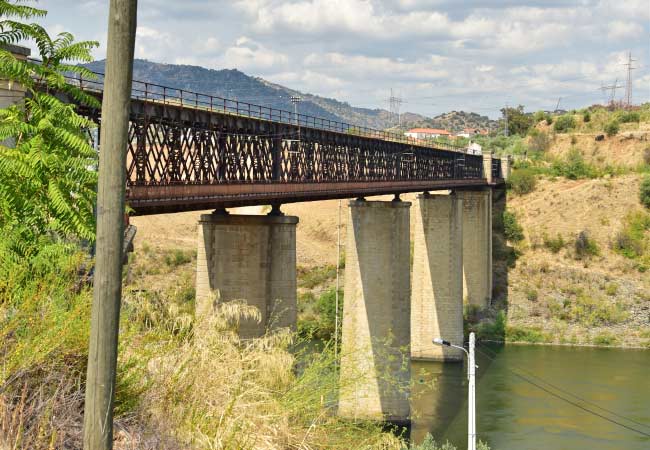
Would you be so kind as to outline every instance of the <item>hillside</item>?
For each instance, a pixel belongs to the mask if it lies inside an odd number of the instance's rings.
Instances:
[[[548,147],[542,156],[535,156],[540,171],[533,192],[518,194],[513,190],[504,195],[495,194],[495,218],[494,255],[495,285],[492,309],[469,313],[467,321],[483,335],[518,341],[581,344],[650,346],[650,281],[644,261],[650,261],[650,231],[641,231],[639,246],[649,251],[647,255],[636,258],[625,257],[616,247],[630,226],[630,216],[650,217],[650,212],[644,212],[639,200],[639,184],[650,164],[645,158],[650,123],[642,121],[638,124],[625,124],[619,134],[596,142],[600,125],[580,126],[570,133],[554,133],[546,127],[543,131],[552,134]],[[282,207],[285,213],[301,217],[297,232],[297,249],[302,320],[320,323],[315,301],[330,296],[334,282],[339,201],[288,204]],[[137,248],[155,245],[159,253],[177,248],[195,252],[196,225],[200,212],[162,216],[134,217],[131,221],[139,227]],[[554,174],[547,168],[563,165],[570,149],[582,155],[585,174],[571,180]],[[501,225],[500,207],[513,214],[522,229],[522,240],[506,243]],[[576,243],[581,234],[588,236],[589,255],[576,254]],[[530,138],[513,138],[515,149],[528,148]],[[345,243],[346,200],[342,204],[343,219],[341,238]],[[237,212],[260,214],[264,209],[249,207]],[[493,329],[491,323],[497,323],[503,316],[503,327]],[[407,201],[415,201],[415,194],[402,196]],[[529,164],[520,159],[517,165]]]
[[[164,64],[138,59],[134,60],[133,76],[134,80],[144,81],[166,86],[227,98],[293,112],[293,106],[289,99],[293,95],[300,95],[303,100],[299,107],[300,113],[355,125],[379,129],[384,129],[392,126],[394,121],[388,111],[381,109],[358,108],[337,100],[301,92],[248,75],[236,69],[213,70],[197,66]],[[103,73],[105,60],[100,60],[85,65],[91,70]],[[425,120],[426,117],[411,113],[404,113],[404,119],[412,122]]]
[[[418,118],[411,120],[403,120],[408,128],[420,127],[429,128],[444,129],[452,131],[460,131],[466,128],[492,130],[496,130],[499,121],[489,119],[487,116],[483,116],[473,112],[455,111],[451,111],[432,118]]]

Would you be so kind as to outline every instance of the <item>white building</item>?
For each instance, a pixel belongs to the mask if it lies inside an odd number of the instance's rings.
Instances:
[[[467,149],[467,153],[469,154],[478,155],[482,155],[482,146],[475,142],[471,142],[473,143],[470,143]]]
[[[443,136],[447,137],[451,137],[452,133],[446,130],[441,129],[421,128],[415,128],[405,132],[405,136],[417,139],[430,139],[437,138]]]

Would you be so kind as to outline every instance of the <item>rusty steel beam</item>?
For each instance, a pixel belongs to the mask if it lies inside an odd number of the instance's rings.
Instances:
[[[442,190],[479,189],[490,187],[485,179],[478,180],[445,180],[422,182],[370,182],[282,184],[187,186],[152,186],[132,187],[128,194],[128,203],[135,211],[135,215],[146,215],[185,211],[190,211],[247,206],[289,203],[374,196],[380,195]]]

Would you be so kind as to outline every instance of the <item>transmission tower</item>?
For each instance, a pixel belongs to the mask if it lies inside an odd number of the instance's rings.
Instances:
[[[394,95],[392,87],[391,92],[389,99],[389,107],[391,115],[391,119],[394,121],[396,120],[398,126],[401,126],[401,117],[400,112],[401,104],[403,103],[403,99],[401,97]]]
[[[617,78],[614,83],[614,84],[606,86],[601,83],[601,87],[600,89],[604,94],[609,90],[610,94],[609,101],[609,105],[613,105],[615,101],[615,97],[616,91],[618,88],[622,88],[624,86],[619,85],[618,82],[618,78]]]
[[[626,92],[626,106],[629,108],[632,104],[632,84],[631,71],[635,69],[632,64],[637,60],[632,58],[631,51],[628,54],[628,58],[627,62],[622,64],[627,68]]]

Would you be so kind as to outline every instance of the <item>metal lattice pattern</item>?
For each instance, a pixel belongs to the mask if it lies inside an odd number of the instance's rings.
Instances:
[[[292,125],[272,126],[255,130],[255,119],[219,120],[209,123],[177,121],[146,115],[134,115],[129,125],[129,144],[127,156],[127,181],[129,185],[227,184],[250,183],[313,183],[363,181],[417,181],[455,179],[482,179],[482,157],[444,150],[440,150],[319,130],[299,129]],[[250,122],[248,129],[240,128],[241,122]]]

